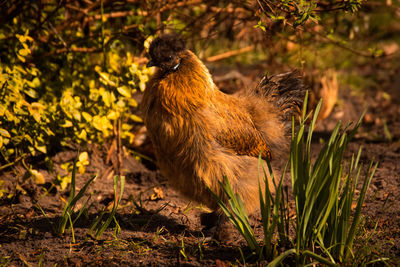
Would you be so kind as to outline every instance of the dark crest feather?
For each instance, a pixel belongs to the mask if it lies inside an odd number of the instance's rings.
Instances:
[[[185,43],[184,42],[178,35],[174,34],[163,34],[152,41],[149,49],[149,53],[152,58],[158,58],[162,56],[163,55],[171,53],[171,52],[176,53],[186,49]]]

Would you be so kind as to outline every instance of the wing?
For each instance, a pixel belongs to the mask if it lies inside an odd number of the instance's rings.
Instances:
[[[222,146],[229,149],[233,150],[236,154],[240,155],[244,155],[256,157],[259,157],[260,153],[262,158],[266,160],[272,160],[271,152],[266,141],[264,139],[261,133],[252,125],[241,125],[232,125],[232,127],[218,132],[215,137],[217,142]]]

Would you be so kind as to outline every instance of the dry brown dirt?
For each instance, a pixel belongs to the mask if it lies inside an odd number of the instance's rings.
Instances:
[[[68,189],[61,193],[58,187],[46,192],[57,173],[63,174],[59,164],[72,161],[76,155],[75,151],[60,152],[52,157],[55,164],[53,172],[47,172],[41,157],[28,162],[44,175],[47,183],[43,185],[34,184],[31,179],[24,179],[25,169],[17,168],[1,173],[1,180],[5,181],[5,188],[14,195],[10,198],[2,198],[0,204],[0,265],[19,266],[36,266],[41,263],[45,266],[81,266],[85,265],[120,266],[229,266],[233,264],[242,265],[243,261],[240,251],[248,252],[245,243],[237,233],[233,233],[235,242],[223,243],[213,241],[205,242],[198,216],[205,210],[196,203],[190,203],[169,187],[165,179],[159,175],[154,164],[147,161],[140,163],[132,156],[126,155],[123,161],[123,171],[126,177],[125,191],[116,217],[120,227],[120,233],[114,223],[98,240],[88,234],[91,225],[100,211],[112,206],[113,196],[113,157],[108,158],[111,147],[91,147],[90,162],[85,174],[77,176],[77,187],[81,188],[93,173],[99,175],[90,186],[84,199],[91,195],[88,209],[74,225],[75,243],[70,230],[61,236],[53,234],[52,229],[62,212],[64,205],[64,200],[68,198]],[[364,96],[351,96],[347,91],[340,91],[339,102],[330,116],[320,123],[316,131],[313,149],[317,150],[321,147],[320,141],[327,138],[330,130],[337,121],[357,120],[365,106],[368,111],[362,127],[350,145],[346,156],[346,160],[362,146],[363,150],[361,160],[366,166],[372,160],[380,162],[368,192],[364,207],[362,225],[356,241],[356,247],[366,247],[373,257],[390,257],[389,265],[396,265],[400,260],[400,153],[399,90],[395,88],[389,103],[376,91]],[[258,235],[262,234],[259,217],[255,216],[252,221]],[[149,148],[145,146],[141,152],[146,152]],[[40,208],[48,215],[46,219]],[[80,201],[78,208],[83,207]]]

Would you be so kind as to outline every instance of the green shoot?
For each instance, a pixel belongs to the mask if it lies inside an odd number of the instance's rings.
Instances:
[[[120,228],[115,216],[118,206],[122,198],[123,193],[125,184],[125,178],[124,176],[118,177],[120,176],[114,176],[114,198],[113,207],[108,217],[104,223],[101,223],[103,217],[106,211],[102,211],[98,217],[96,219],[92,225],[89,232],[89,235],[91,235],[93,231],[97,228],[94,238],[98,239],[108,227],[113,220],[115,221],[117,229],[117,233],[118,233]],[[119,198],[118,195],[118,185],[119,181],[120,183]],[[99,228],[97,226],[100,224]]]
[[[250,225],[249,219],[246,212],[243,204],[238,194],[234,193],[227,177],[224,177],[224,183],[219,182],[228,198],[228,205],[223,201],[213,192],[209,189],[211,193],[215,198],[221,208],[228,218],[233,224],[235,228],[236,228],[245,239],[250,249],[256,253],[256,255],[262,255],[261,253],[262,249],[256,240],[255,235]]]
[[[68,221],[70,221],[71,222],[70,226],[72,227],[72,223],[71,219],[70,217],[77,202],[79,200],[83,197],[87,189],[90,184],[96,177],[97,176],[92,176],[92,178],[88,180],[81,190],[75,196],[76,184],[76,163],[74,162],[72,173],[71,182],[71,186],[69,198],[64,208],[64,210],[59,220],[55,226],[54,230],[56,234],[63,234],[65,231],[66,226]],[[74,222],[78,219],[82,212],[85,207],[83,207],[76,218],[75,218]]]

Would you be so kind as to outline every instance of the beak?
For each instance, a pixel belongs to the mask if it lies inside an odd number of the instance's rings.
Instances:
[[[155,66],[155,64],[151,59],[147,64],[146,66],[147,68]]]

